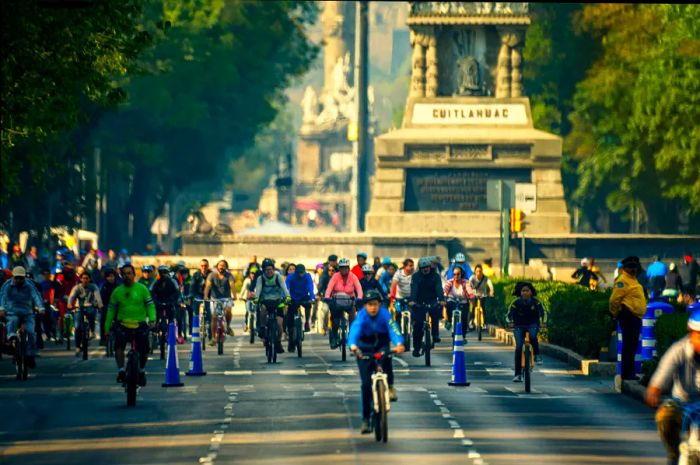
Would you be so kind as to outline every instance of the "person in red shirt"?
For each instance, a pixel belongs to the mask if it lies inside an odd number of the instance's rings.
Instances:
[[[59,309],[58,328],[59,340],[62,341],[61,329],[63,328],[63,321],[67,308],[67,304],[68,298],[72,290],[79,282],[79,278],[71,262],[67,260],[63,262],[63,266],[61,272],[56,275],[55,280],[59,285],[56,289],[54,297]]]
[[[362,268],[367,262],[368,256],[366,252],[361,252],[357,254],[357,264],[353,267],[351,271],[359,280],[363,279],[364,275]]]

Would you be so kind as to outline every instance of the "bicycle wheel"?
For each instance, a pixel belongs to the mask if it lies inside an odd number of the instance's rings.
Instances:
[[[84,321],[82,328],[81,346],[82,352],[82,356],[83,360],[88,360],[89,334],[89,329],[88,324]]]
[[[71,334],[72,318],[68,318],[67,314],[65,318],[64,316],[64,333],[66,341],[66,346],[67,350],[71,350]]]
[[[26,370],[26,366],[24,354],[25,352],[25,346],[22,341],[24,339],[20,333],[16,341],[15,352],[16,379],[20,381],[25,380],[24,374]]]
[[[411,350],[410,323],[408,319],[409,318],[402,318],[403,324],[403,329],[402,333],[404,340],[405,347],[407,352]]]
[[[523,371],[525,387],[525,392],[530,393],[531,391],[531,368],[532,348],[530,344],[526,344],[524,347],[524,362]]]
[[[250,344],[253,344],[255,340],[255,333],[256,329],[255,322],[255,315],[252,313],[250,313],[249,318],[249,334],[250,332],[249,340]]]
[[[217,349],[218,355],[223,355],[224,351],[224,338],[225,340],[224,331],[222,325],[220,325],[217,332]]]
[[[267,336],[265,344],[266,346],[266,353],[268,364],[274,363],[276,359],[276,353],[275,342],[276,340],[275,335],[276,331],[275,330],[276,322],[273,323],[272,321],[268,320],[267,327]]]
[[[295,324],[295,337],[296,349],[298,358],[302,358],[302,350],[303,330],[302,325],[300,320],[297,320]]]
[[[346,361],[347,356],[346,351],[346,329],[343,325],[343,327],[341,327],[340,335],[341,355],[341,359],[342,361]]]
[[[135,406],[136,402],[137,385],[138,375],[138,355],[131,350],[128,355],[128,360],[126,370],[126,382],[127,402],[127,406]]]
[[[425,366],[431,366],[431,359],[432,337],[430,324],[426,321],[425,325],[424,338],[424,344]]]
[[[377,398],[378,404],[376,409],[374,430],[376,442],[382,441],[387,443],[388,437],[387,410],[386,405],[386,385],[382,382],[377,383],[377,384]]]

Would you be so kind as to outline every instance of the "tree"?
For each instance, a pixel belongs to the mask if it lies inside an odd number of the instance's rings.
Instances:
[[[650,232],[674,232],[685,215],[691,228],[700,226],[700,159],[698,122],[700,118],[700,11],[695,5],[640,5],[592,4],[586,6],[581,17],[581,26],[592,33],[602,45],[603,52],[577,87],[572,117],[573,129],[567,142],[579,164],[577,170],[580,180],[573,198],[582,204],[593,204],[603,195],[606,206],[613,212],[621,212],[631,223],[645,222]]]

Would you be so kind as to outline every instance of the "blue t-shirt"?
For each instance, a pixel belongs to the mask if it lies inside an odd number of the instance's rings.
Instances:
[[[379,312],[375,317],[371,317],[364,308],[358,312],[350,328],[348,339],[348,348],[356,344],[363,351],[371,351],[380,349],[383,341],[390,341],[394,346],[405,343],[398,326],[387,309],[381,307]]]
[[[302,277],[295,273],[290,273],[286,279],[286,284],[292,300],[296,302],[301,302],[315,299],[312,279],[309,273],[305,273]]]

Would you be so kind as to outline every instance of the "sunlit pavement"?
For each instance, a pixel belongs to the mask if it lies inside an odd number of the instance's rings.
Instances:
[[[164,361],[150,360],[148,385],[140,390],[136,408],[126,408],[123,388],[115,383],[115,365],[95,344],[86,362],[50,342],[27,382],[16,382],[7,356],[0,363],[0,462],[6,464],[384,464],[422,463],[433,464],[665,464],[664,453],[653,424],[653,412],[638,402],[613,392],[611,380],[587,377],[548,357],[533,375],[533,392],[525,395],[522,384],[512,384],[512,348],[501,345],[490,338],[478,343],[470,333],[466,350],[469,388],[449,388],[451,352],[446,331],[434,354],[432,367],[406,353],[394,362],[399,401],[393,404],[389,417],[389,443],[376,443],[372,435],[359,435],[359,382],[354,361],[340,362],[340,351],[330,351],[326,338],[316,334],[307,335],[302,359],[285,353],[276,365],[267,365],[261,343],[250,344],[240,329],[235,338],[228,338],[223,357],[208,349],[204,354],[206,376],[198,378],[182,377],[184,388],[162,388]],[[181,372],[187,370],[189,345],[178,346]]]

